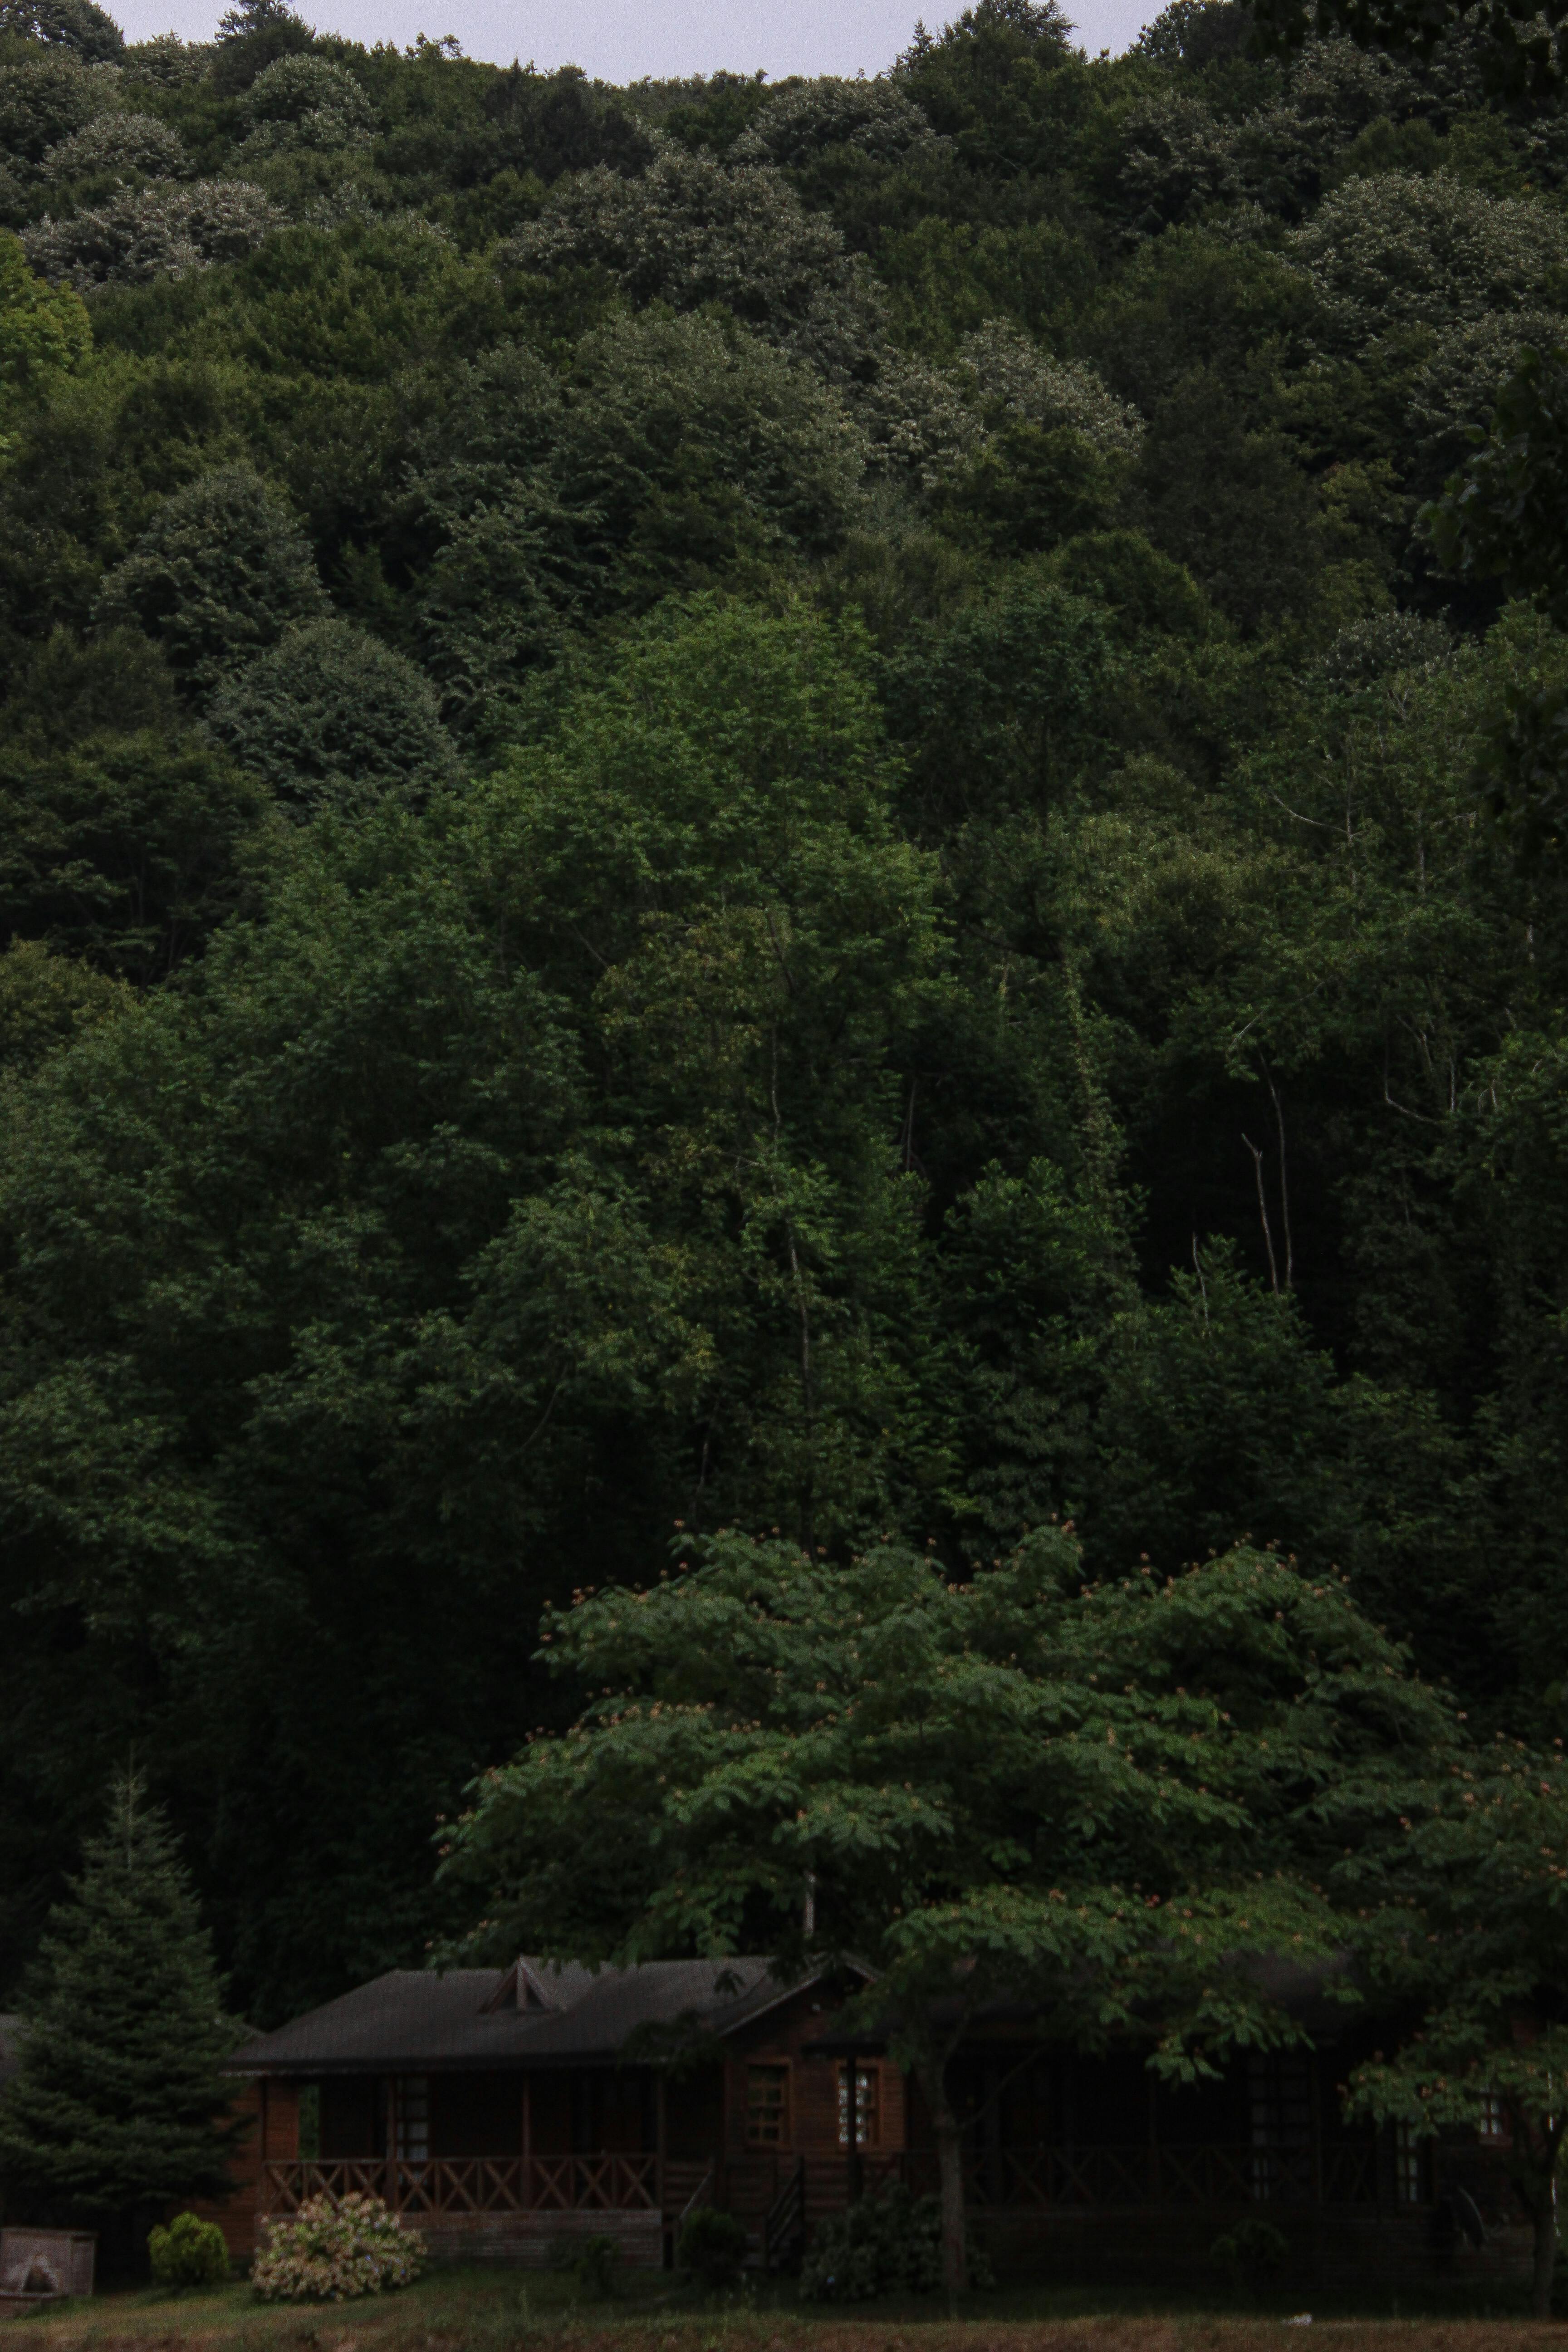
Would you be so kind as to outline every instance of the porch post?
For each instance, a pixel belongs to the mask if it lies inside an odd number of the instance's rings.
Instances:
[[[665,2068],[659,2066],[655,2072],[656,2170],[656,2197],[661,2214],[664,2208],[664,2181],[668,2144],[667,2116],[667,2080]]]
[[[847,2184],[850,2202],[857,2201],[861,2195],[863,2188],[859,2127],[858,2053],[852,2053],[848,2063],[849,2079],[847,2106],[847,2152],[848,2163]]]
[[[531,2074],[525,2070],[522,2078],[521,2141],[522,2170],[521,2203],[524,2210],[532,2209],[531,2152]]]

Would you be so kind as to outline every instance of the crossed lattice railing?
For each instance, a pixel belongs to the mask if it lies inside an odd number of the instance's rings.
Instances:
[[[1141,2205],[1233,2205],[1247,2203],[1373,2203],[1376,2196],[1375,2153],[1370,2141],[1326,2147],[1317,2173],[1310,2149],[1215,2144],[1109,2146],[1003,2150],[989,2161],[972,2155],[966,2165],[969,2198],[975,2207],[1074,2208]],[[288,2215],[313,2195],[374,2194],[408,2216],[534,2212],[658,2212],[661,2209],[659,2160],[655,2155],[595,2154],[521,2158],[452,2158],[267,2162],[262,2168],[262,2212]],[[936,2187],[935,2154],[868,2153],[859,2161],[858,2194],[897,2176],[919,2192]]]
[[[296,2211],[308,2199],[323,2193],[336,2200],[353,2193],[375,2195],[398,2212],[418,2215],[510,2212],[658,2211],[659,2204],[658,2159],[655,2155],[596,2154],[516,2158],[456,2158],[269,2161],[262,2167],[263,2211],[280,2215]]]
[[[1243,2144],[1110,2145],[999,2150],[990,2157],[967,2151],[965,2164],[967,2200],[977,2209],[1005,2207],[1070,2208],[1163,2205],[1234,2205],[1250,2203],[1374,2203],[1377,2189],[1373,2144],[1351,2142],[1324,2147],[1318,2170],[1310,2147],[1281,2148]],[[860,2168],[868,2191],[891,2177],[902,2178],[918,2194],[937,2187],[936,2158],[931,2150],[867,2158]]]

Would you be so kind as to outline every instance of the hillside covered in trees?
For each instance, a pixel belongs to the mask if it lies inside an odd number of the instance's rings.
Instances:
[[[1567,1727],[1568,910],[1552,824],[1496,822],[1498,751],[1568,690],[1563,635],[1422,520],[1524,350],[1554,347],[1568,287],[1568,103],[1501,71],[1493,32],[1463,19],[1427,53],[1365,52],[1336,35],[1269,56],[1235,0],[1175,0],[1125,58],[1087,58],[1051,0],[982,0],[873,80],[598,85],[421,47],[365,50],[247,0],[207,47],[124,42],[91,0],[5,0],[0,45],[0,1993],[14,1984],[111,1768],[132,1751],[182,1832],[242,2010],[263,2023],[423,1951],[447,1925],[432,1843],[469,1782],[567,1703],[533,1662],[544,1603],[658,1571],[678,1530],[779,1531],[833,1559],[884,1534],[963,1567],[1054,1517],[1074,1521],[1090,1574],[1173,1569],[1247,1536],[1327,1570],[1481,1721],[1548,1740]]]

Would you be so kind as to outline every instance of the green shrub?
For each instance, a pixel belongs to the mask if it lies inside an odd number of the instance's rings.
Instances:
[[[293,2220],[271,2222],[251,2272],[257,2297],[265,2302],[341,2302],[411,2284],[424,2268],[424,2244],[379,2198],[353,2193],[337,2201],[324,2194],[305,2201]]]
[[[222,2285],[230,2277],[230,2262],[226,2244],[219,2225],[185,2210],[166,2226],[155,2226],[149,2234],[148,2248],[152,2277],[157,2286],[171,2289]]]
[[[710,2207],[699,2207],[690,2216],[681,2231],[677,2252],[679,2267],[697,2273],[710,2288],[731,2284],[740,2275],[747,2250],[747,2234],[743,2223],[734,2216]]]
[[[597,2234],[589,2236],[561,2238],[553,2242],[550,2250],[550,2266],[569,2275],[592,2299],[604,2300],[615,2294],[622,2252],[617,2242],[608,2235]]]
[[[915,2198],[904,2185],[894,2182],[874,2196],[864,2198],[818,2228],[802,2268],[801,2293],[803,2300],[858,2301],[900,2292],[933,2293],[941,2286],[942,2278],[941,2201],[935,2194]],[[984,2288],[994,2282],[984,2250],[971,2241],[966,2250],[970,2284]]]
[[[1288,2240],[1276,2226],[1259,2220],[1247,2219],[1215,2241],[1210,2251],[1211,2259],[1227,2276],[1234,2290],[1258,2293],[1269,2284],[1284,2266],[1289,2251]]]

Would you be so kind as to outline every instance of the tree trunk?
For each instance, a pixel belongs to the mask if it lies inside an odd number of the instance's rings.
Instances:
[[[1532,2314],[1538,2319],[1550,2318],[1557,2234],[1553,2173],[1549,2169],[1537,2195],[1534,2216]]]
[[[921,2088],[931,2115],[938,2157],[942,2227],[942,2282],[952,2307],[967,2284],[965,2242],[965,2207],[961,2126],[948,2098],[944,2063],[937,2058],[920,2069]]]

